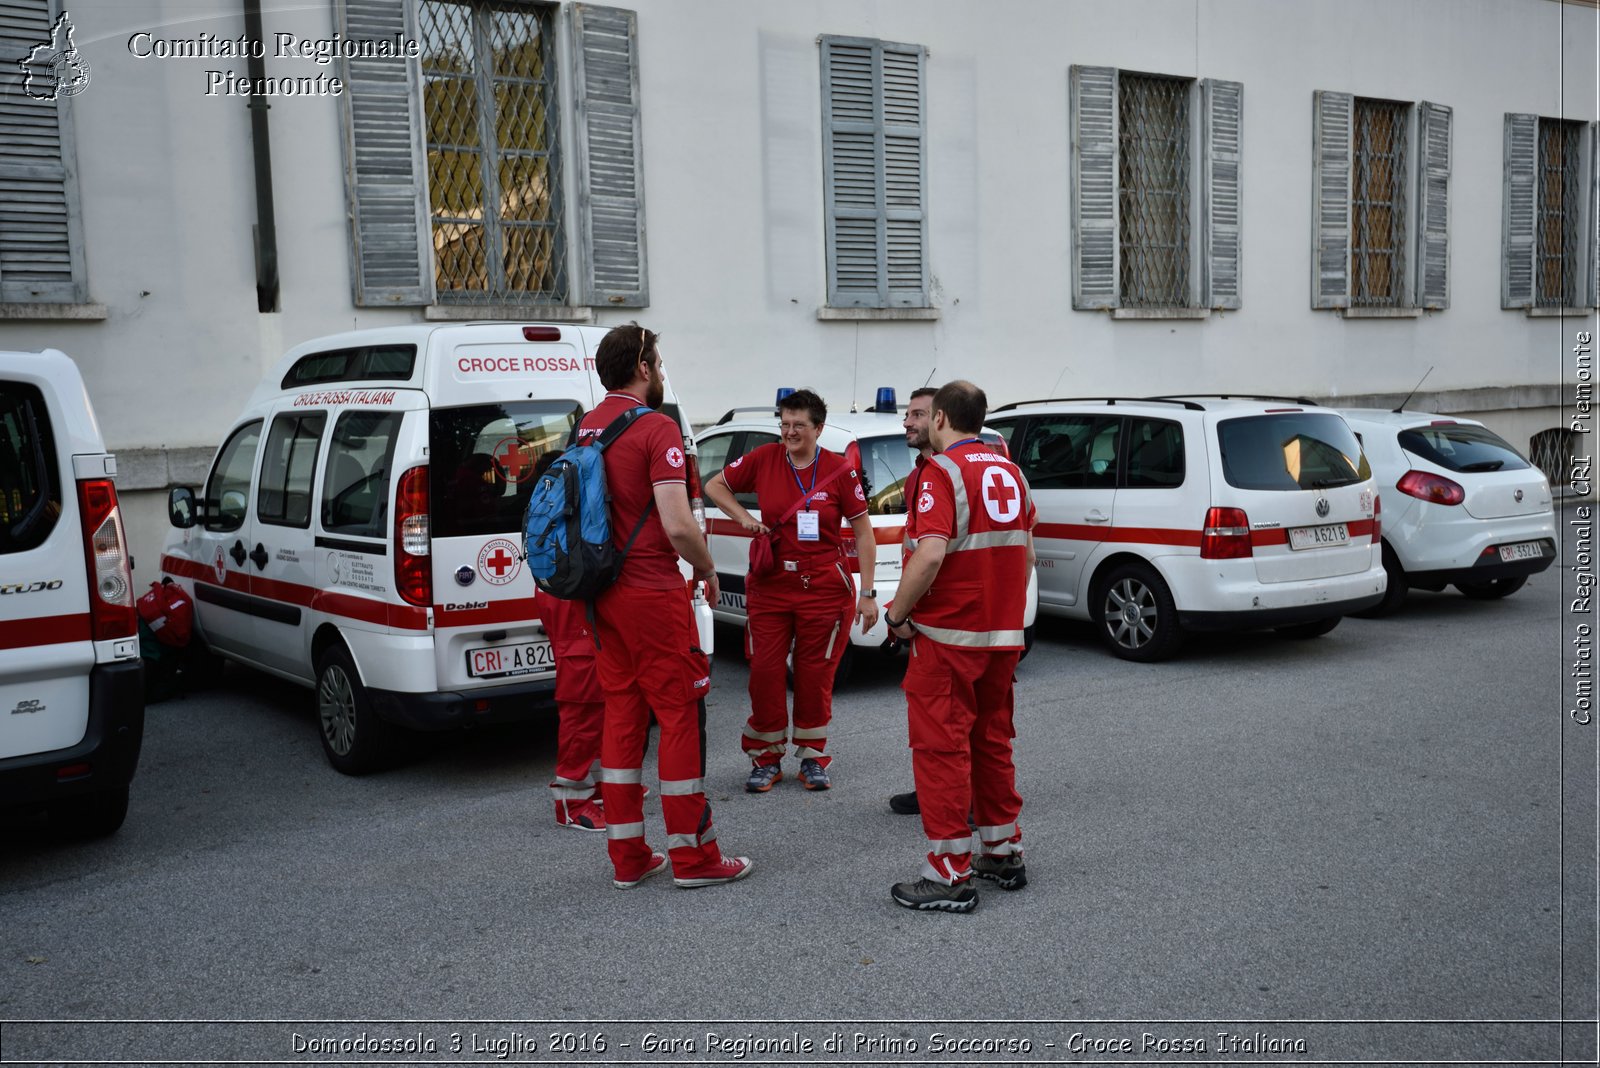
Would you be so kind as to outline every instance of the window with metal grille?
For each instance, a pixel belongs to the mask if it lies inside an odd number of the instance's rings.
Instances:
[[[1123,307],[1176,307],[1190,304],[1190,130],[1189,103],[1192,81],[1187,79],[1122,73],[1118,101],[1119,137],[1118,167],[1120,282]]]
[[[1535,255],[1536,305],[1559,307],[1577,305],[1580,264],[1579,218],[1581,209],[1580,184],[1580,146],[1584,123],[1542,118],[1538,122],[1537,207]]]
[[[423,0],[419,9],[428,187],[436,292],[440,302],[463,303],[523,300],[564,303],[567,295],[566,247],[561,199],[554,7],[494,0]]]
[[[1409,105],[1401,102],[1355,98],[1353,110],[1351,220],[1351,305],[1397,307],[1405,304],[1405,232],[1407,172],[1406,148]]]

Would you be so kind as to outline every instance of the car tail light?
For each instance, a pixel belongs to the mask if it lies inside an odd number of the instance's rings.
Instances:
[[[865,474],[863,470],[859,445],[858,441],[852,440],[845,449],[844,456],[847,464],[857,472],[865,486]]]
[[[1244,509],[1212,507],[1206,513],[1201,545],[1201,558],[1206,559],[1227,559],[1250,558],[1253,554],[1248,518]]]
[[[1465,498],[1464,488],[1454,481],[1432,473],[1415,470],[1410,470],[1397,482],[1396,487],[1401,492],[1427,502],[1451,506],[1462,504]]]
[[[1374,509],[1371,542],[1374,546],[1380,544],[1381,540],[1381,495],[1375,495],[1374,500]]]
[[[704,536],[709,536],[709,529],[705,511],[703,487],[698,468],[698,462],[695,454],[688,452],[686,447],[687,460],[686,469],[686,480],[691,510],[695,519]]]
[[[859,547],[854,532],[841,534],[841,546],[848,563],[849,570],[853,573],[860,573]]]
[[[525,340],[532,342],[551,342],[561,340],[561,328],[551,326],[524,326],[523,333]]]
[[[138,628],[131,583],[131,569],[114,484],[106,478],[78,482],[80,513],[85,543],[87,574],[94,591],[90,598],[91,639],[95,641],[129,637],[137,634]]]
[[[402,475],[397,492],[395,535],[395,577],[397,590],[402,599],[411,604],[426,607],[432,605],[431,574],[431,541],[429,507],[428,469],[422,465],[408,470]]]

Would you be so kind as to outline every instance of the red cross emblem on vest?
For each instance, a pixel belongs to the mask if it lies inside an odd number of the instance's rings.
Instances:
[[[984,506],[989,515],[996,523],[1007,523],[1016,519],[1021,511],[1021,491],[1013,476],[1003,468],[991,465],[984,472],[982,476]]]

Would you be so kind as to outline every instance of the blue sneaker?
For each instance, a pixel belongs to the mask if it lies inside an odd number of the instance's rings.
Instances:
[[[798,778],[807,790],[825,790],[831,788],[831,781],[827,771],[816,759],[808,758],[802,760]]]
[[[745,787],[747,792],[758,793],[764,793],[769,791],[775,783],[781,780],[782,774],[780,764],[776,763],[754,765],[747,779]]]

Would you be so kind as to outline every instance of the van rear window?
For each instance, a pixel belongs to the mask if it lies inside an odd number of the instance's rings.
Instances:
[[[52,531],[62,511],[62,489],[50,422],[41,392],[33,385],[0,381],[0,554],[23,552],[40,546]]]
[[[1479,472],[1526,469],[1531,465],[1511,445],[1485,427],[1467,424],[1438,424],[1405,429],[1398,434],[1398,441],[1403,449],[1452,471],[1461,472]]]
[[[510,534],[520,531],[524,511],[535,480],[535,466],[542,455],[564,449],[572,428],[585,411],[577,400],[532,400],[507,403],[433,409],[430,414],[430,453],[431,529],[434,538]]]
[[[1240,489],[1283,491],[1336,488],[1364,481],[1370,477],[1370,466],[1353,432],[1341,417],[1327,412],[1278,413],[1225,420],[1218,424],[1218,435],[1224,475],[1229,484]]]

